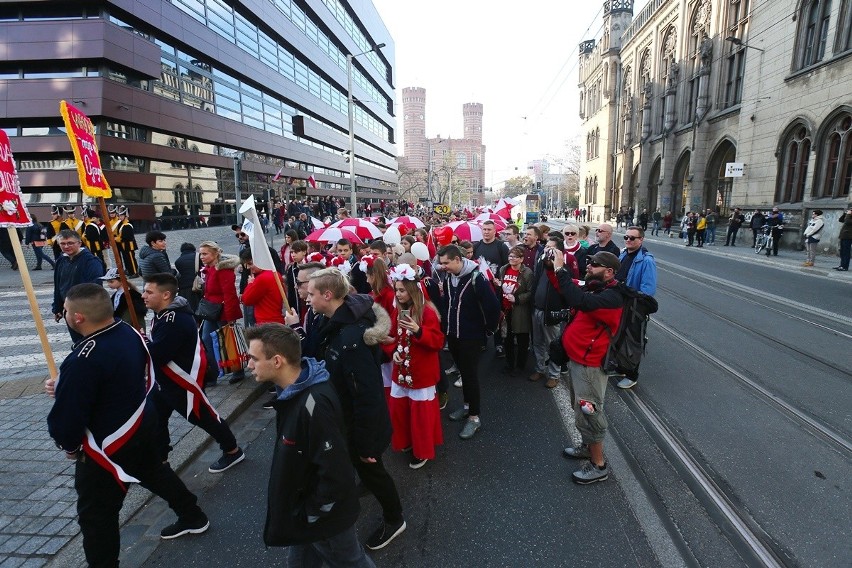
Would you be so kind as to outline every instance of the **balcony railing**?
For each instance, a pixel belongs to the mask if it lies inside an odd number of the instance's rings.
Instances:
[[[621,37],[621,45],[623,46],[629,42],[632,37],[642,29],[651,19],[658,9],[669,2],[671,0],[650,0],[640,12],[633,20],[630,26],[624,32]]]

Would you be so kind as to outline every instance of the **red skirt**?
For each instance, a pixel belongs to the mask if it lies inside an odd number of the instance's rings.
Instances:
[[[389,408],[393,431],[391,443],[393,449],[399,451],[411,447],[414,455],[417,459],[435,459],[435,447],[443,444],[443,435],[440,416],[439,403],[434,386],[421,389],[409,389],[393,383],[391,390]]]

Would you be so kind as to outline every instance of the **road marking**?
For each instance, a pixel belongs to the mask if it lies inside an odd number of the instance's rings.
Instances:
[[[13,370],[22,368],[26,368],[38,366],[46,366],[46,360],[44,354],[40,352],[28,354],[0,357],[0,368],[7,370]],[[67,349],[52,352],[57,363],[61,363],[71,351]]]
[[[40,341],[37,335],[25,336],[3,339],[3,347],[33,345],[40,345]],[[60,333],[48,333],[47,337],[52,346],[66,342],[70,345],[71,341],[70,335],[66,332]]]

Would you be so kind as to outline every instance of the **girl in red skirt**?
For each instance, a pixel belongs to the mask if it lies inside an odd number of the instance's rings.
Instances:
[[[409,466],[413,469],[418,469],[435,456],[435,447],[443,443],[439,405],[435,387],[440,376],[439,352],[444,345],[444,336],[440,328],[438,312],[432,303],[426,300],[415,271],[411,266],[403,264],[391,269],[391,275],[396,296],[396,306],[391,316],[392,322],[390,334],[394,341],[384,346],[393,359],[391,391],[389,408],[393,430],[391,445],[394,450],[413,450]]]

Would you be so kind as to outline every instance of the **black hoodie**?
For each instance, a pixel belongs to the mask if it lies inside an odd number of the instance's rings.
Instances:
[[[330,318],[323,318],[318,327],[319,345],[316,359],[324,360],[332,382],[339,395],[348,432],[350,452],[359,457],[379,457],[390,444],[391,426],[385,397],[381,372],[381,351],[378,345],[380,338],[386,336],[390,328],[390,321],[383,309],[379,318],[373,308],[373,300],[367,295],[351,294],[345,297],[344,302]]]

